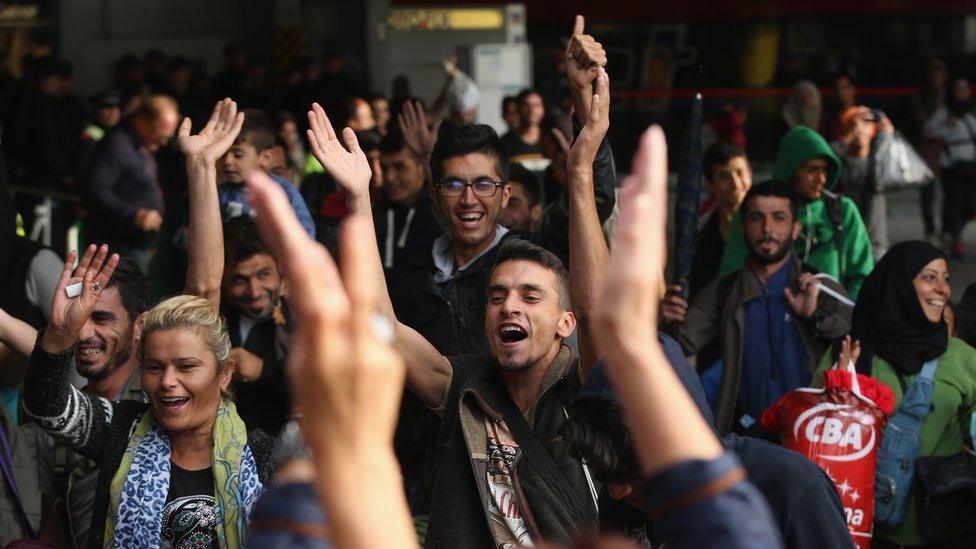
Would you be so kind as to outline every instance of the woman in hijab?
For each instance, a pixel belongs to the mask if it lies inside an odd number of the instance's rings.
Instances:
[[[960,340],[949,336],[943,314],[951,294],[947,262],[943,252],[926,241],[908,241],[893,246],[866,279],[856,302],[852,320],[852,339],[860,342],[861,351],[856,363],[857,370],[887,384],[894,392],[898,406],[906,389],[911,386],[926,361],[937,360],[931,410],[922,425],[919,457],[952,455],[963,451],[968,432],[969,419],[976,407],[976,350]],[[938,547],[976,547],[976,538],[972,532],[960,534],[972,525],[960,524],[958,529],[947,528],[940,539],[926,539],[916,523],[916,501],[913,493],[909,498],[908,513],[903,523],[894,529],[876,525],[873,547],[927,547],[938,541]],[[824,370],[830,367],[832,354],[827,354],[814,379],[814,384],[819,384]]]
[[[789,130],[798,125],[803,125],[819,131],[822,117],[822,100],[820,92],[816,85],[808,80],[801,80],[794,86],[781,111],[783,119]]]

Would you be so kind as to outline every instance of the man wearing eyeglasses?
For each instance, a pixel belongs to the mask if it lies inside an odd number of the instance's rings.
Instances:
[[[538,228],[530,234],[510,231],[499,224],[500,215],[509,198],[510,190],[507,186],[509,161],[507,151],[492,128],[486,125],[466,125],[439,137],[431,157],[431,198],[448,231],[436,239],[430,252],[412,255],[398,272],[388,278],[397,319],[418,331],[445,356],[487,352],[484,325],[487,281],[499,244],[513,238],[522,238],[538,244],[557,255],[564,264],[568,263],[568,240],[569,206],[565,195],[546,210]],[[604,141],[593,165],[595,198],[601,222],[605,221],[613,211],[615,174],[609,143]]]

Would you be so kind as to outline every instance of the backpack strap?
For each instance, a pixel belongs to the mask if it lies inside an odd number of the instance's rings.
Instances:
[[[500,411],[510,432],[517,442],[524,456],[532,465],[549,488],[559,504],[580,521],[586,516],[578,501],[569,489],[570,483],[549,454],[508,394],[507,390],[498,387],[499,383],[492,381],[487,386],[485,393],[492,393],[493,399],[498,405]]]
[[[830,192],[824,191],[825,207],[828,217],[833,229],[833,240],[836,251],[838,255],[838,280],[843,281],[846,268],[843,250],[843,204],[841,196]]]

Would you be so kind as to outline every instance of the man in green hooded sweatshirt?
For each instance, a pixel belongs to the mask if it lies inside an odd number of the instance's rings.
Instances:
[[[801,224],[801,234],[794,244],[795,254],[807,265],[840,281],[852,297],[856,297],[863,282],[874,266],[871,243],[863,221],[852,199],[834,194],[841,170],[840,161],[827,142],[817,132],[806,126],[796,126],[785,135],[780,143],[772,178],[790,183],[802,202],[798,217]],[[724,276],[742,267],[747,252],[740,228],[741,218],[738,213],[730,225],[729,238],[723,253],[719,276]]]

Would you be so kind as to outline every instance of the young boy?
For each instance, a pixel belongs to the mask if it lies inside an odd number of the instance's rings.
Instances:
[[[243,127],[233,146],[218,163],[218,192],[222,218],[224,222],[235,217],[251,214],[251,209],[245,197],[244,179],[254,170],[262,170],[269,174],[273,180],[283,188],[300,222],[310,236],[315,237],[315,226],[308,209],[300,193],[289,181],[271,172],[273,161],[273,148],[275,144],[275,131],[271,118],[261,111],[253,109],[244,109],[245,117]]]

